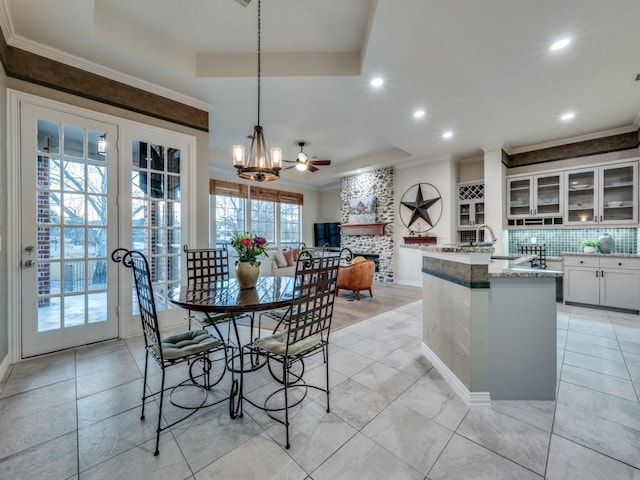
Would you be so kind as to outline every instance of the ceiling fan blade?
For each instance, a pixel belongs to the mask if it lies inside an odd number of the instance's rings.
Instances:
[[[291,163],[298,163],[297,159],[296,161],[283,159],[282,162]]]
[[[322,166],[327,166],[331,164],[331,160],[325,159],[321,159],[319,160],[310,160],[306,163],[309,165]]]
[[[307,165],[307,170],[310,172],[314,172],[318,170],[319,169],[315,167],[308,162]]]

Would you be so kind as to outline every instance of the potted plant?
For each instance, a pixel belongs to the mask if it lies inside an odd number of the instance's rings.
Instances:
[[[598,245],[598,242],[594,240],[583,240],[581,244],[583,248],[584,253],[595,253]]]
[[[256,258],[261,255],[266,255],[266,248],[267,240],[261,237],[248,232],[243,233],[235,233],[231,241],[231,244],[237,252],[238,256],[238,260],[236,263],[236,275],[239,285],[242,289],[255,287],[259,273],[260,262]]]

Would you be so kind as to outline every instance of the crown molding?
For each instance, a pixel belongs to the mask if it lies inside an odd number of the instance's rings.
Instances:
[[[637,128],[640,128],[640,112],[636,117],[632,125]]]
[[[211,104],[144,80],[137,78],[59,50],[25,38],[15,33],[7,5],[7,0],[0,0],[0,27],[5,38],[7,45],[89,72],[163,97],[203,110],[209,111],[213,108]]]

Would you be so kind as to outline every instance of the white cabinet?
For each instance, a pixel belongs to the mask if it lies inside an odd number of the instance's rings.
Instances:
[[[477,225],[485,223],[484,218],[485,207],[484,200],[484,184],[481,182],[468,182],[457,184],[458,228],[471,228]]]
[[[564,257],[564,301],[569,302],[640,311],[640,258],[591,256],[578,256],[572,255]]]
[[[628,162],[613,165],[577,170],[565,171],[567,187],[565,217],[565,224],[570,225],[601,224],[634,224],[638,222],[638,207],[637,162]]]
[[[542,218],[561,217],[563,212],[562,202],[563,198],[563,173],[556,173],[507,177],[507,191],[508,197],[507,218],[511,219],[524,218]]]

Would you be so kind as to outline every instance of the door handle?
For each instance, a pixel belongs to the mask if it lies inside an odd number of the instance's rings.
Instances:
[[[33,260],[29,260],[25,262],[24,263],[24,267],[29,268],[33,268],[36,264],[37,263]]]
[[[25,248],[25,251],[27,255],[31,255],[35,249],[34,246],[30,245]]]

